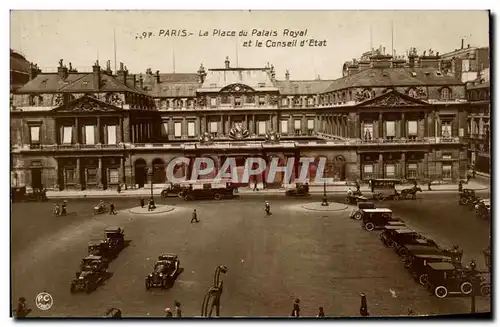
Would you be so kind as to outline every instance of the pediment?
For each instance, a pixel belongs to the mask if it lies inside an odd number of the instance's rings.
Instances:
[[[71,101],[66,105],[62,105],[53,109],[53,111],[62,112],[109,112],[120,111],[123,109],[110,104],[96,99],[96,98],[87,95]]]
[[[381,95],[372,99],[367,100],[357,105],[359,107],[407,107],[418,106],[429,105],[427,102],[414,98],[396,91],[391,91]]]
[[[249,86],[244,84],[236,83],[235,84],[231,84],[224,87],[220,90],[220,92],[225,93],[238,93],[255,92],[255,90]]]

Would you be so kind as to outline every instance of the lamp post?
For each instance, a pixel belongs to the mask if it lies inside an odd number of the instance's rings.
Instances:
[[[151,195],[150,195],[153,200],[153,181],[152,179],[153,175],[153,171],[149,172],[149,168],[147,167],[145,167],[145,175],[150,177],[150,187]]]
[[[220,315],[220,299],[223,289],[223,281],[220,280],[220,273],[226,274],[228,269],[223,265],[219,265],[216,269],[214,275],[214,285],[209,288],[204,298],[202,305],[202,309],[201,316],[206,317],[211,317],[214,308],[214,306],[216,310],[215,315],[218,316]],[[211,300],[210,310],[208,310],[209,305]]]
[[[323,197],[321,205],[324,206],[329,206],[328,199],[327,201],[326,186],[326,177],[324,180],[324,188]],[[327,174],[329,171],[328,166],[326,169]]]
[[[476,303],[475,292],[474,285],[479,284],[477,283],[476,282],[476,278],[478,278],[476,268],[476,264],[474,260],[472,260],[469,265],[470,269],[471,279],[473,283],[472,284],[473,286],[471,294],[471,313],[475,313],[476,311]]]

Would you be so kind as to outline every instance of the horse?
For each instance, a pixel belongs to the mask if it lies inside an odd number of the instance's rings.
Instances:
[[[412,196],[412,200],[415,200],[416,198],[416,193],[418,192],[422,192],[422,189],[419,187],[412,187],[414,188],[406,189],[402,190],[401,193],[401,197],[402,199],[406,199],[407,196],[410,195]]]

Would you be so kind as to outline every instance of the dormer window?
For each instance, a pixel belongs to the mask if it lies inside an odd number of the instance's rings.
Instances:
[[[413,77],[416,77],[417,75],[417,73],[415,72],[411,72],[411,76]]]
[[[444,88],[442,89],[441,90],[441,100],[450,100],[451,98],[451,90],[448,88]]]
[[[35,95],[30,95],[28,99],[28,102],[29,106],[34,106],[35,104]]]
[[[239,97],[235,97],[234,100],[234,106],[236,107],[240,107],[241,105],[241,98]]]
[[[230,103],[229,98],[227,95],[225,95],[221,97],[221,104],[226,104]]]
[[[258,83],[258,87],[261,88],[265,87],[265,83]]]

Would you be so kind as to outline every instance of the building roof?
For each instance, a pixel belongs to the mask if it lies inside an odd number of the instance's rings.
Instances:
[[[334,80],[281,80],[279,81],[275,81],[275,84],[279,90],[281,95],[312,94],[317,94],[324,93]]]
[[[202,91],[212,91],[216,92],[229,85],[236,84],[241,84],[246,85],[256,90],[260,89],[266,91],[278,90],[271,79],[266,68],[258,69],[232,68],[227,69],[209,69],[206,77],[200,89]]]
[[[30,70],[30,65],[29,61],[26,60],[25,57],[18,53],[14,51],[10,51],[10,70],[13,71],[26,74],[29,74]]]
[[[163,74],[159,74],[160,83],[156,83],[158,78],[156,74],[146,74],[144,77],[143,86],[148,94],[154,97],[196,97],[196,89],[200,87],[199,78],[198,74],[192,73],[165,73]]]
[[[115,76],[107,74],[101,70],[100,75],[100,87],[98,91],[94,84],[94,77],[93,73],[69,73],[65,79],[61,78],[57,73],[40,73],[35,78],[16,91],[19,93],[34,93],[57,92],[132,92],[146,94],[145,92],[131,86],[126,85]]]
[[[372,68],[361,71],[352,75],[343,77],[332,82],[325,92],[330,92],[355,87],[384,87],[409,86],[464,85],[456,76],[445,75],[435,68],[407,68]]]

